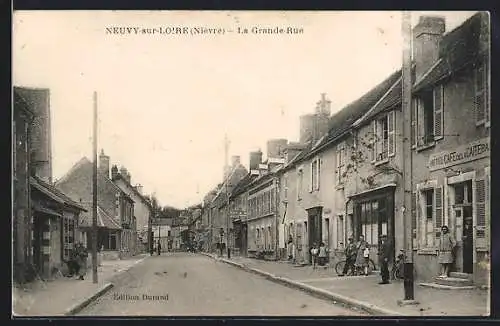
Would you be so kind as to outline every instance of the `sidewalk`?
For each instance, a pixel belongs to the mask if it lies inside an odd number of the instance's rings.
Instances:
[[[378,274],[367,276],[338,277],[334,269],[330,268],[313,270],[311,266],[299,267],[287,263],[266,261],[240,257],[232,257],[230,261],[237,264],[241,264],[248,269],[256,269],[269,274],[267,276],[279,282],[290,280],[295,283],[304,285],[303,289],[330,293],[332,297],[345,298],[353,304],[357,303],[362,306],[372,307],[374,311],[381,310],[380,314],[411,316],[487,316],[489,312],[489,302],[490,291],[476,289],[472,290],[443,290],[420,287],[417,282],[414,289],[415,299],[420,304],[416,305],[399,306],[397,301],[404,298],[403,281],[394,281],[390,284],[384,285],[379,285],[380,278]]]
[[[88,270],[84,281],[73,278],[61,278],[51,281],[37,281],[29,284],[22,288],[13,286],[12,291],[12,311],[14,316],[62,316],[69,313],[73,309],[92,297],[97,295],[101,295],[113,286],[113,281],[116,281],[121,274],[133,266],[143,261],[148,255],[144,254],[122,260],[103,261],[101,266],[98,269],[98,284],[92,283],[92,269]]]

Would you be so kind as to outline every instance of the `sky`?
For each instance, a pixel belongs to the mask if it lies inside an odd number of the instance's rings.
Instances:
[[[98,93],[98,147],[111,157],[111,163],[126,167],[131,174],[132,184],[142,184],[145,193],[154,193],[161,204],[180,208],[199,203],[205,194],[222,181],[224,161],[224,134],[230,138],[229,156],[239,155],[243,164],[248,168],[249,152],[260,148],[266,154],[266,141],[273,138],[299,139],[299,115],[313,112],[316,103],[324,92],[332,102],[332,114],[360,97],[401,66],[402,56],[401,12],[274,12],[62,11],[16,11],[13,17],[13,84],[17,86],[49,88],[50,92],[52,135],[53,177],[59,179],[82,157],[92,158],[93,91]],[[199,35],[143,34],[114,35],[105,32],[110,27],[160,28],[187,27],[220,28],[226,30],[223,35],[203,34]],[[451,31],[475,12],[445,12],[412,12],[412,25],[416,24],[420,15],[438,15],[446,18],[446,31]],[[251,34],[251,28],[278,27],[301,27],[301,34]],[[248,29],[250,34],[237,34],[238,27]]]

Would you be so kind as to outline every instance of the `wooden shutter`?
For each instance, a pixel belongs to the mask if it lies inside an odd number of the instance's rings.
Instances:
[[[442,186],[437,186],[439,187],[434,188],[434,202],[435,224],[435,228],[436,238],[440,238],[441,228],[443,225],[443,190]]]
[[[491,186],[490,188],[491,182],[490,172],[489,168],[486,168],[485,171],[485,240],[488,251],[489,251],[491,238],[490,234],[491,230],[491,212],[490,208],[491,202],[490,200],[491,196]]]
[[[485,105],[486,106],[485,111],[485,124],[488,128],[490,125],[491,111],[490,92],[490,69],[488,60],[485,60],[484,69],[484,74],[483,72],[484,77],[484,81]]]
[[[314,189],[313,180],[314,182],[314,173],[315,173],[314,169],[315,161],[313,160],[310,165],[310,175],[309,190],[311,193]]]
[[[395,155],[396,145],[396,122],[395,124],[396,117],[396,113],[395,111],[391,111],[388,115],[388,156],[390,157]]]
[[[371,160],[373,163],[376,159],[377,149],[377,142],[378,144],[377,137],[378,139],[377,132],[377,123],[375,119],[374,121],[373,119],[371,128],[372,130],[372,135],[371,140],[370,142],[372,147],[371,152]]]
[[[476,221],[476,248],[485,250],[486,248],[487,250],[486,235],[486,178],[485,177],[481,177],[476,179],[474,183],[475,199]]]
[[[417,130],[417,120],[418,114],[417,116],[418,110],[418,101],[415,97],[412,100],[412,104],[411,111],[412,109],[411,116],[411,142],[412,148],[417,146],[417,142],[418,133]]]
[[[474,105],[474,109],[476,124],[481,124],[485,122],[485,107],[486,109],[485,102],[485,87],[484,83],[485,79],[485,68],[483,64],[481,64],[476,67],[475,74],[475,84]]]
[[[443,138],[443,127],[444,129],[443,121],[444,93],[444,89],[443,85],[438,85],[434,90],[434,139],[439,139]]]
[[[416,248],[417,246],[417,210],[417,204],[418,206],[417,197],[417,192],[413,190],[412,194],[411,209],[411,214],[412,240],[413,246],[411,247]]]
[[[321,168],[321,160],[319,157],[317,160],[317,175],[316,179],[317,177],[316,186],[316,190],[319,190],[320,188],[320,184]]]

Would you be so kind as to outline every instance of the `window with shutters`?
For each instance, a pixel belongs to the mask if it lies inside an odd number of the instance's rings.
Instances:
[[[477,178],[474,182],[475,189],[475,205],[474,207],[476,211],[476,246],[478,250],[487,250],[488,247],[486,230],[488,226],[487,223],[487,212],[486,208],[489,203],[487,203],[487,189],[487,185],[489,182],[489,176],[485,175]]]
[[[424,237],[425,235],[424,244],[425,247],[432,247],[434,244],[434,224],[433,220],[434,204],[434,189],[429,189],[422,192],[424,203],[424,215],[423,217]]]
[[[414,102],[413,105],[414,105],[412,115],[412,145],[419,147],[425,147],[434,144],[435,141],[443,138],[444,134],[444,114],[443,110],[444,106],[444,85],[436,85],[434,89],[422,92]]]
[[[380,162],[387,161],[389,157],[394,156],[395,154],[395,130],[396,126],[395,121],[395,112],[393,111],[378,119],[373,122],[373,129],[374,135],[373,148],[374,154],[372,154],[372,157],[375,162]]]
[[[412,223],[411,221],[412,231],[412,247],[415,248],[417,247],[417,228],[418,214],[417,216],[418,209],[418,205],[417,194],[419,194],[416,191],[412,192],[412,200],[411,213],[411,217]]]
[[[67,262],[70,258],[72,249],[73,249],[75,241],[75,220],[70,218],[64,217],[63,220],[63,260]]]
[[[336,157],[336,181],[337,185],[342,185],[345,178],[344,174],[345,172],[346,156],[346,152],[345,145],[346,144],[342,143],[337,146]]]
[[[319,189],[320,168],[320,161],[318,157],[311,162],[311,182],[312,180],[311,189],[313,191],[318,191]]]
[[[297,172],[297,200],[301,200],[302,198],[303,177],[303,170],[301,169],[300,168]]]
[[[476,125],[482,125],[487,123],[489,126],[490,118],[490,114],[488,90],[488,78],[487,67],[484,61],[478,65],[476,67],[474,71],[474,110]]]

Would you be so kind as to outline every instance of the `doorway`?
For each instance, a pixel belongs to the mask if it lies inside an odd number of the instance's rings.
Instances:
[[[456,238],[458,244],[456,254],[456,269],[464,273],[471,274],[473,273],[473,238],[474,234],[473,229],[472,186],[472,180],[468,180],[454,185],[454,207]]]
[[[308,214],[308,223],[309,227],[308,234],[308,249],[307,247],[308,255],[310,257],[310,250],[314,244],[319,245],[322,240],[322,207],[315,207],[307,210]],[[309,258],[309,262],[312,262],[311,258]]]
[[[246,257],[247,255],[247,225],[248,224],[244,223],[241,228],[241,251],[243,256]]]

